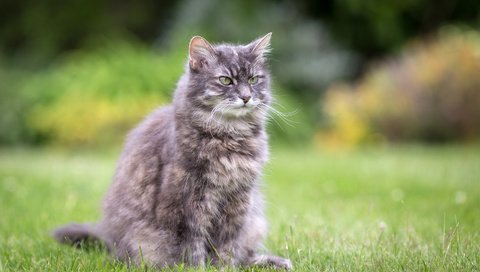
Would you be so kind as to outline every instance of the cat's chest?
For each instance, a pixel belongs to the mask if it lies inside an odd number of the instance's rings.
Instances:
[[[253,149],[256,147],[249,146],[242,149],[233,148],[224,144],[217,143],[217,145],[211,145],[209,149],[205,152],[205,158],[208,162],[205,174],[205,176],[212,184],[223,186],[230,186],[247,185],[253,182],[260,176],[265,159],[260,146],[257,146],[257,150]]]
[[[257,178],[260,174],[262,169],[263,163],[257,158],[252,157],[240,154],[232,153],[217,157],[213,157],[210,161],[210,166],[208,170],[209,179],[214,183],[221,182],[243,182],[252,181]]]

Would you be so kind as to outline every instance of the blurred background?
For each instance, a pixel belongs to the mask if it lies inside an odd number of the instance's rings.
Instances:
[[[266,245],[274,254],[291,258],[297,271],[478,271],[480,266],[480,51],[480,0],[408,0],[396,1],[374,0],[267,0],[263,1],[243,0],[162,0],[128,1],[116,0],[24,1],[0,0],[0,271],[131,271],[132,267],[106,261],[106,252],[83,251],[57,246],[47,232],[66,222],[93,222],[100,217],[100,202],[115,170],[115,162],[127,132],[156,107],[169,103],[188,56],[188,44],[192,36],[201,35],[213,43],[226,42],[245,43],[273,31],[271,65],[276,111],[268,127],[272,146],[271,158],[264,171],[267,212],[271,227]]]
[[[274,116],[269,129],[273,144],[312,144],[320,149],[348,148],[379,143],[466,143],[478,141],[480,130],[480,0],[443,0],[367,1],[345,0],[319,1],[308,0],[294,1],[222,1],[218,0],[110,1],[106,0],[38,1],[15,1],[5,0],[0,2],[0,145],[83,147],[120,146],[127,132],[156,106],[169,103],[176,83],[183,70],[190,38],[194,35],[201,35],[214,43],[223,41],[245,43],[273,31],[271,67],[274,78],[274,92],[277,99],[276,109],[284,113],[284,118]]]

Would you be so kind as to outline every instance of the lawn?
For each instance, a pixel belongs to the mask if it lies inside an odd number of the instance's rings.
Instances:
[[[480,146],[445,146],[439,147],[401,146],[369,148],[348,152],[333,153],[313,151],[307,148],[291,148],[273,147],[270,162],[264,174],[270,231],[266,244],[273,253],[291,258],[296,271],[480,271]],[[101,200],[113,174],[117,152],[70,151],[8,148],[0,150],[0,271],[28,270],[33,271],[94,271],[129,270],[126,266],[111,259],[99,249],[84,251],[56,244],[49,236],[49,231],[59,225],[72,221],[96,221],[99,217]]]

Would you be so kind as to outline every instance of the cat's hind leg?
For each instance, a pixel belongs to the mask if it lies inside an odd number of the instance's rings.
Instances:
[[[132,226],[130,231],[126,233],[122,244],[127,245],[123,251],[117,252],[117,256],[121,259],[129,259],[128,261],[140,266],[144,264],[148,267],[153,267],[159,269],[180,262],[179,253],[175,245],[174,235],[163,230],[158,229],[146,222],[135,222]]]

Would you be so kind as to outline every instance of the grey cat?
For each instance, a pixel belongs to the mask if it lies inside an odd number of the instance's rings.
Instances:
[[[160,268],[183,262],[192,266],[204,266],[209,263],[216,266],[268,266],[280,269],[288,269],[292,267],[290,260],[275,256],[259,254],[267,229],[259,183],[262,168],[268,157],[267,135],[265,131],[266,115],[271,102],[270,79],[266,61],[271,37],[271,33],[247,45],[234,45],[224,44],[212,46],[204,38],[196,36],[191,39],[189,47],[189,61],[176,89],[172,105],[157,109],[129,134],[124,150],[119,160],[113,182],[104,200],[103,219],[96,224],[71,224],[58,229],[52,235],[61,243],[77,245],[86,240],[98,240],[105,244],[111,253],[120,259],[135,264],[145,262],[151,266]]]

